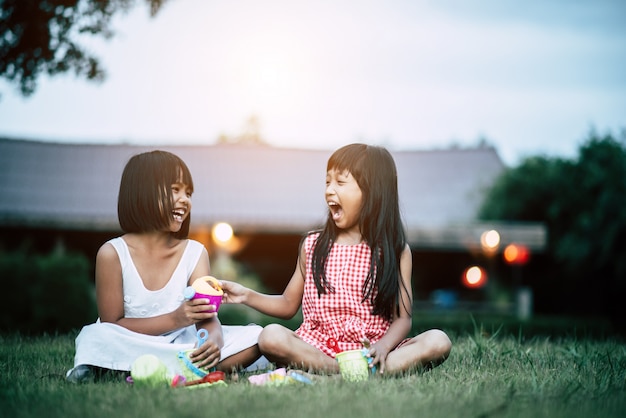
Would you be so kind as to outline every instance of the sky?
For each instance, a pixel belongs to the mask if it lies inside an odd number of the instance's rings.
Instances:
[[[244,132],[251,117],[257,118],[260,137],[273,146],[332,150],[353,141],[382,145],[392,150],[422,150],[477,146],[481,139],[494,146],[507,166],[516,166],[525,156],[542,155],[572,158],[591,132],[619,135],[626,127],[626,6],[623,0],[301,0],[170,0],[153,19],[143,1],[114,20],[115,36],[109,40],[81,36],[79,42],[100,58],[108,77],[101,85],[70,75],[40,78],[36,93],[26,99],[20,95],[16,86],[0,80],[0,137],[76,143],[187,144],[214,144],[220,136],[236,137]]]

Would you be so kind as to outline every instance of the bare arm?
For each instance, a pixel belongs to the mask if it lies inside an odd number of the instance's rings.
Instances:
[[[96,290],[98,311],[101,322],[114,323],[133,331],[149,335],[158,335],[196,323],[203,321],[208,321],[215,317],[216,313],[205,313],[206,306],[202,300],[194,300],[182,303],[180,307],[173,312],[149,318],[125,318],[124,313],[124,301],[121,266],[117,253],[111,244],[106,243],[99,249],[96,259]],[[200,276],[205,270],[208,275],[209,264],[207,252],[205,250],[192,275],[193,279]]]
[[[224,290],[224,303],[239,303],[244,304],[264,314],[279,318],[286,319],[292,318],[301,306],[304,289],[305,273],[305,268],[304,261],[306,256],[304,246],[302,246],[295,270],[287,286],[281,295],[267,295],[253,290],[234,282],[226,281],[222,281],[222,285]]]

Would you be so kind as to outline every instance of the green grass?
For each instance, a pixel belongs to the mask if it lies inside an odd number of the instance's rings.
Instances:
[[[72,385],[64,381],[65,371],[71,366],[74,352],[74,335],[28,337],[17,335],[0,335],[0,415],[4,417],[195,417],[325,417],[375,417],[379,418],[412,417],[623,417],[626,410],[626,346],[618,339],[578,339],[574,337],[552,338],[536,337],[526,340],[518,334],[483,333],[479,326],[477,331],[452,336],[454,346],[450,358],[441,366],[427,373],[410,373],[401,378],[375,378],[363,383],[347,383],[335,378],[309,385],[292,385],[276,387],[251,386],[245,379],[224,387],[191,389],[177,388],[142,388],[115,381],[81,385]]]

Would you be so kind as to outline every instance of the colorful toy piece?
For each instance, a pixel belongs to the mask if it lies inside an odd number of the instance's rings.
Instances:
[[[366,358],[369,366],[373,361],[373,358],[369,357],[369,349],[371,346],[369,339],[368,340],[365,336],[361,341],[363,345],[363,354]],[[377,368],[375,367],[377,366],[375,366],[371,367],[371,373],[376,373]]]
[[[187,300],[196,299],[209,299],[209,304],[215,306],[215,310],[208,312],[217,312],[221,303],[223,295],[223,291],[219,282],[214,276],[204,276],[195,280],[192,285],[186,288],[184,292],[184,296]]]
[[[225,373],[214,369],[208,372],[194,366],[187,357],[187,360],[197,373],[188,371],[187,376],[177,374],[170,380],[167,375],[167,369],[164,363],[157,357],[151,354],[147,354],[139,357],[134,361],[131,367],[131,373],[126,380],[130,383],[136,386],[147,387],[159,387],[163,386],[180,387],[198,387],[211,386],[216,384],[226,386],[225,379]],[[197,332],[199,345],[206,341],[208,334],[207,330],[202,329]],[[186,352],[179,352],[179,357],[186,354]]]
[[[206,375],[215,370],[214,368],[208,371],[200,368],[195,365],[191,360],[189,356],[195,349],[195,348],[187,350],[181,351],[178,352],[178,358],[182,365],[183,375],[187,380],[191,381],[204,378]],[[203,329],[199,329],[197,332],[197,344],[196,348],[202,346],[206,341],[209,335],[207,330]]]
[[[311,380],[303,374],[293,370],[288,371],[284,368],[280,368],[270,372],[254,375],[248,377],[249,382],[254,385],[269,385],[278,386],[286,384],[300,383],[307,384],[312,384]]]
[[[152,387],[165,386],[168,384],[167,371],[165,364],[158,359],[155,355],[147,354],[139,357],[134,361],[131,367],[131,375],[132,381],[135,385],[140,386]]]
[[[338,344],[337,340],[331,337],[332,338],[328,338],[326,342],[326,346],[332,350],[334,350],[333,351],[335,355],[341,351]]]
[[[358,349],[356,350],[350,350],[341,352],[336,354],[336,358],[338,362],[341,374],[344,380],[352,382],[355,382],[367,380],[369,376],[369,367],[366,355],[366,349]]]
[[[225,373],[221,371],[212,371],[204,376],[203,378],[189,381],[182,375],[177,375],[172,379],[171,386],[174,387],[190,387],[211,386],[216,384],[226,386],[228,385],[225,382]]]

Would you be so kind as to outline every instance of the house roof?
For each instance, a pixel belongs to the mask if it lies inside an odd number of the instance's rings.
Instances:
[[[22,226],[88,230],[118,230],[117,195],[122,171],[129,158],[138,153],[155,149],[170,151],[181,157],[190,168],[194,181],[192,228],[224,221],[229,223],[238,231],[262,233],[303,233],[324,223],[327,208],[324,200],[325,166],[333,150],[312,150],[277,148],[259,144],[177,145],[150,146],[121,144],[105,145],[54,143],[0,138],[0,226]],[[451,235],[464,234],[476,228],[476,212],[486,189],[505,167],[493,147],[482,146],[476,148],[421,151],[391,151],[397,166],[401,208],[410,238],[417,243],[422,237],[433,246],[443,239],[459,241]],[[529,232],[531,228],[539,246],[542,238],[537,225],[515,226]]]

